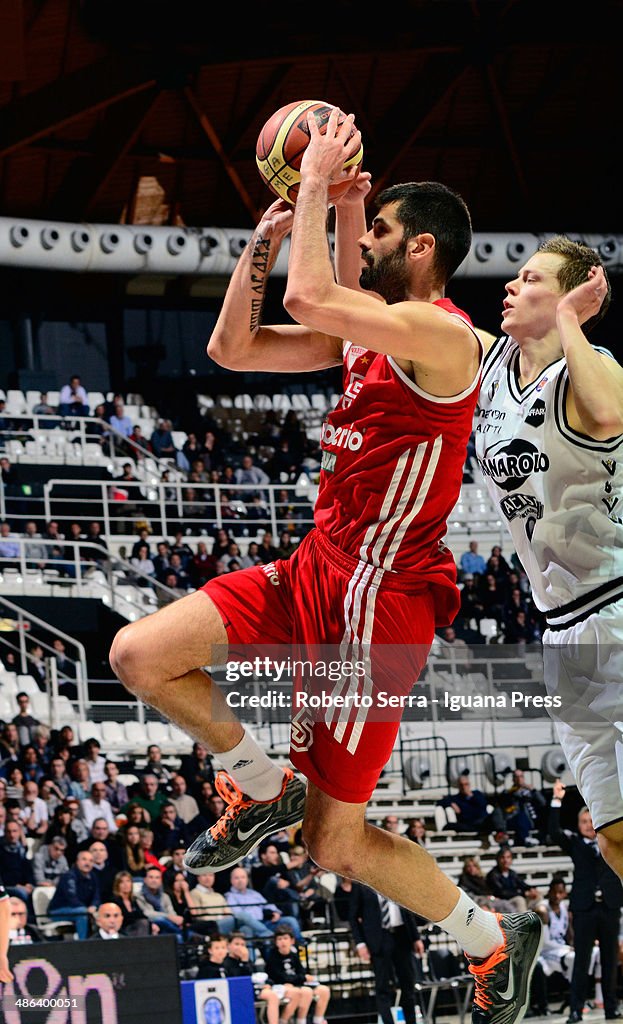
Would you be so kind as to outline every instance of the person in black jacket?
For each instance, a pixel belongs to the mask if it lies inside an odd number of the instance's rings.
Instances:
[[[228,974],[224,962],[228,955],[228,949],[226,937],[216,932],[206,940],[207,956],[201,961],[195,979],[210,979],[227,978]]]
[[[97,878],[93,871],[93,856],[88,850],[83,850],[78,853],[75,865],[60,877],[54,894],[48,906],[48,915],[54,919],[69,919],[74,920],[78,939],[86,939],[89,935],[92,916],[101,902]]]
[[[570,988],[570,1014],[567,1024],[577,1024],[581,1021],[587,994],[589,966],[594,943],[598,939],[600,951],[604,1007],[606,1020],[618,1019],[616,984],[619,924],[623,902],[623,889],[620,879],[602,857],[590,812],[586,806],[579,811],[576,832],[563,831],[560,822],[560,808],[565,795],[565,786],[558,780],[554,783],[549,815],[548,832],[553,842],[572,858],[574,869],[569,908],[573,915],[575,955]]]
[[[416,915],[381,897],[374,890],[354,881],[351,892],[349,917],[357,952],[362,961],[371,964],[374,973],[377,1009],[383,1024],[392,1024],[392,1008],[396,981],[401,991],[401,1004],[406,1024],[415,1024],[416,1018],[414,952],[421,956],[424,951],[424,944],[419,932]]]
[[[305,1021],[311,1004],[315,999],[314,1020],[320,1020],[326,1024],[324,1015],[331,996],[330,987],[318,983],[316,978],[306,972],[295,947],[295,936],[287,925],[277,925],[274,936],[274,947],[264,959],[269,982],[275,986],[284,985],[285,993],[291,1004],[298,996],[297,1007],[297,1021]]]

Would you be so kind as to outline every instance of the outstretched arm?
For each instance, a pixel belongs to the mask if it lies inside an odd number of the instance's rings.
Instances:
[[[268,276],[275,263],[281,245],[291,228],[293,214],[290,205],[278,199],[266,211],[238,263],[230,280],[221,310],[207,347],[208,355],[220,365],[233,370],[296,372],[324,369],[342,363],[342,348],[341,339],[298,325],[263,326],[260,322]]]
[[[367,227],[364,200],[371,189],[371,174],[366,171],[359,171],[347,192],[334,202],[335,210],[335,271],[338,284],[360,292],[359,280],[363,264],[358,242],[367,231]]]
[[[582,329],[582,324],[599,311],[607,290],[603,269],[596,266],[590,270],[588,280],[563,296],[557,306],[557,324],[567,364],[571,386],[567,402],[567,417],[572,428],[597,440],[606,440],[623,433],[623,368],[614,360],[596,351],[588,341]]]

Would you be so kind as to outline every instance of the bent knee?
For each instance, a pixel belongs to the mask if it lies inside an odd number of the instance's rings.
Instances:
[[[125,626],[115,635],[109,654],[109,662],[114,673],[124,684],[127,688],[134,692],[143,694],[153,688],[157,681],[157,675],[154,671],[154,651],[149,651],[141,641],[141,632],[140,623]]]
[[[343,835],[329,834],[315,828],[313,822],[303,823],[303,838],[311,858],[318,866],[334,873],[348,877],[354,877],[356,873],[358,860],[355,846],[350,842],[348,837]]]

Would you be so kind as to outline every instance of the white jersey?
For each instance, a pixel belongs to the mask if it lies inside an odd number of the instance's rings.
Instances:
[[[509,528],[516,551],[530,581],[535,605],[545,614],[550,628],[567,628],[623,596],[623,435],[602,441],[593,440],[573,430],[566,419],[566,403],[570,377],[563,357],[546,367],[537,380],[521,389],[519,385],[519,347],[513,339],[504,335],[495,342],[486,357],[474,425],[476,455],[487,487]]]

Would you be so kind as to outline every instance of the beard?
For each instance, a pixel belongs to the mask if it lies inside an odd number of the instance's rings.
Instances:
[[[408,291],[408,275],[405,263],[406,247],[406,241],[403,241],[394,251],[379,258],[362,269],[359,281],[361,289],[373,291],[382,296],[389,305],[404,300]]]

